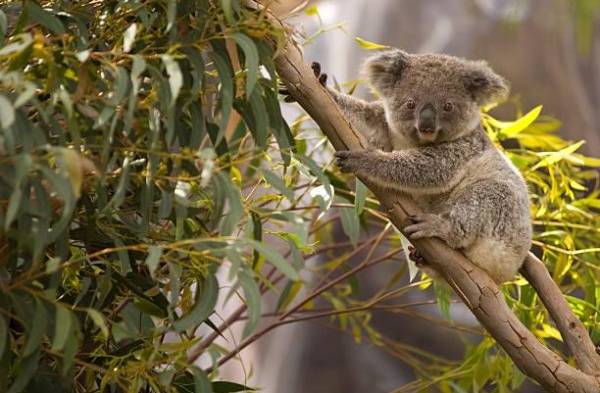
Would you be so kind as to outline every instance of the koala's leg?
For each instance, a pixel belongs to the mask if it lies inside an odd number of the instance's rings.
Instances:
[[[443,240],[452,248],[462,250],[471,261],[484,270],[498,283],[510,280],[518,271],[530,247],[531,237],[531,228],[529,220],[528,200],[526,194],[521,195],[515,191],[516,186],[509,183],[494,181],[486,181],[469,185],[455,191],[448,202],[448,210],[441,214],[423,214],[413,218],[413,223],[404,228],[404,232],[411,240],[426,237],[437,237]]]
[[[464,220],[462,216],[453,217],[448,214],[429,214],[425,213],[409,217],[413,223],[404,228],[404,233],[412,240],[430,237],[437,237],[445,241],[451,248],[458,249],[468,247],[475,239],[477,232],[471,225]]]

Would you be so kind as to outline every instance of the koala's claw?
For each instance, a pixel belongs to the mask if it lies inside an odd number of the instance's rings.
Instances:
[[[320,63],[316,62],[312,62],[311,67],[313,71],[315,76],[319,81],[322,86],[326,87],[327,83],[328,75],[325,73],[321,73],[321,67]]]
[[[321,66],[319,62],[314,61],[311,63],[311,67],[314,73],[317,78],[320,76],[321,72]]]
[[[321,72],[321,67],[320,63],[316,62],[312,62],[311,67],[313,71],[315,76],[319,82],[322,86],[326,87],[328,78],[327,74]],[[280,85],[278,91],[282,95],[284,96],[284,102],[291,103],[296,101],[291,95],[288,89],[284,85]]]
[[[351,172],[353,168],[352,161],[352,152],[348,151],[337,151],[335,154],[336,159],[336,163],[342,172],[346,173]]]
[[[410,245],[408,246],[409,252],[409,259],[413,261],[416,265],[417,267],[421,267],[427,265],[427,262],[417,249],[414,246]]]
[[[444,220],[438,214],[420,214],[408,217],[414,223],[404,228],[404,233],[412,240],[429,237],[441,237],[441,232],[445,226]]]

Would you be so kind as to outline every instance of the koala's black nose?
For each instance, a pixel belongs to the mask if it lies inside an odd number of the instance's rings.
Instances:
[[[436,128],[436,114],[435,109],[432,104],[426,104],[421,110],[419,114],[418,126],[419,132],[429,133],[433,133]]]

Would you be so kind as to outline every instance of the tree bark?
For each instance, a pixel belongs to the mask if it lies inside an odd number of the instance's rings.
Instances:
[[[450,248],[438,238],[414,240],[414,245],[431,265],[440,273],[486,329],[496,340],[524,373],[538,382],[550,392],[563,393],[600,393],[600,358],[594,351],[593,345],[582,324],[574,316],[559,289],[534,255],[528,258],[524,270],[526,276],[532,283],[560,329],[564,339],[583,372],[571,366],[540,342],[518,319],[508,306],[501,291],[489,276],[457,251]],[[340,111],[332,98],[314,76],[310,67],[304,63],[301,51],[289,35],[287,45],[276,59],[276,66],[280,77],[292,96],[319,126],[336,150],[354,150],[366,148],[363,137],[355,131]],[[391,221],[402,231],[409,216],[420,212],[414,202],[407,196],[379,189],[365,179],[361,179],[371,190],[387,210]]]

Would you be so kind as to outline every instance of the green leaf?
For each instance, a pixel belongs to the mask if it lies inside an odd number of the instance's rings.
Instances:
[[[168,0],[167,3],[167,24],[165,32],[169,32],[173,27],[175,23],[177,15],[177,1],[175,0]]]
[[[239,99],[235,101],[234,106],[241,115],[244,121],[250,130],[257,146],[264,149],[266,147],[268,139],[269,123],[269,119],[265,105],[260,92],[262,90],[260,85],[258,85],[253,92],[249,103]]]
[[[198,288],[197,291],[196,301],[191,310],[173,323],[174,329],[178,332],[182,332],[192,327],[198,326],[206,320],[214,310],[218,297],[218,283],[214,275],[210,274],[203,283],[201,292]]]
[[[7,346],[9,336],[8,325],[3,315],[0,315],[0,359],[2,359],[4,352],[4,351]]]
[[[30,155],[26,154],[21,154],[14,158],[15,166],[15,174],[14,179],[15,183],[13,191],[10,196],[4,224],[5,231],[8,231],[11,224],[17,216],[22,201],[23,189],[22,184],[27,175],[32,163],[32,159]]]
[[[533,109],[525,115],[513,122],[503,123],[500,129],[499,136],[502,138],[508,138],[513,137],[517,135],[531,125],[539,116],[542,110],[543,106],[539,105]]]
[[[100,330],[105,338],[109,338],[109,330],[104,317],[101,312],[91,308],[89,308],[85,310],[94,323]]]
[[[65,27],[59,19],[49,12],[45,10],[33,1],[27,1],[26,4],[25,9],[28,13],[31,21],[37,22],[41,24],[56,34],[65,34],[66,32]]]
[[[280,296],[276,307],[276,311],[280,311],[285,310],[290,303],[294,300],[296,296],[299,292],[303,285],[302,281],[288,281],[282,292]]]
[[[341,222],[344,231],[354,246],[357,244],[359,237],[360,233],[359,220],[357,215],[355,209],[349,208],[339,208]]]
[[[212,59],[215,67],[217,70],[221,84],[220,92],[221,110],[221,119],[218,136],[213,141],[213,146],[218,146],[224,134],[229,118],[234,99],[234,86],[233,82],[234,78],[227,58],[223,56],[215,51],[210,53]],[[219,48],[219,50],[226,52],[225,50]],[[218,46],[214,48],[217,50]]]
[[[225,194],[229,203],[227,213],[225,213],[221,225],[221,234],[224,236],[228,236],[232,234],[237,225],[238,225],[243,214],[243,208],[239,189],[233,185],[228,174],[227,173],[219,172],[215,178],[220,188]]]
[[[264,101],[269,119],[269,124],[275,137],[279,147],[279,151],[285,166],[289,166],[291,162],[291,152],[295,151],[295,140],[288,125],[282,115],[277,95],[274,89],[264,88],[265,97]]]
[[[185,48],[182,48],[182,52],[186,55],[188,60],[193,68],[193,82],[192,86],[190,90],[190,98],[191,100],[195,99],[199,92],[202,87],[204,78],[204,62],[201,53],[193,47],[189,47]]]
[[[194,380],[194,393],[214,393],[212,385],[207,376],[202,370],[196,367],[191,368]]]
[[[57,311],[55,317],[55,330],[53,339],[52,344],[52,351],[61,351],[65,346],[70,335],[73,334],[73,316],[70,310],[63,306],[57,305],[56,307]]]
[[[232,4],[232,0],[221,0],[221,6],[223,10],[226,19],[229,24],[233,24],[234,23],[233,14]]]
[[[360,216],[364,208],[366,200],[368,190],[366,186],[357,178],[355,184],[355,203],[356,215]]]
[[[212,383],[213,393],[230,393],[246,391],[254,391],[257,389],[250,388],[246,386],[236,383],[224,381],[216,381]]]
[[[21,393],[26,387],[38,368],[39,362],[39,351],[31,355],[22,359],[18,365],[16,376],[13,383],[7,393]]]
[[[257,48],[254,43],[253,40],[244,34],[240,33],[235,33],[232,37],[237,44],[242,48],[245,57],[246,79],[246,96],[249,100],[259,76],[259,56]]]
[[[140,311],[144,313],[156,317],[161,318],[165,318],[169,315],[166,309],[161,307],[157,304],[142,297],[135,297],[133,300],[133,305]],[[174,296],[179,293],[177,289],[177,292],[173,291],[170,293]]]
[[[263,255],[271,264],[290,279],[295,281],[300,279],[298,272],[284,259],[282,255],[265,243],[260,243],[251,239],[244,238],[240,238],[239,241],[248,244],[253,247],[256,251]]]
[[[294,202],[294,194],[293,190],[287,187],[283,179],[273,172],[269,170],[265,169],[261,169],[262,174],[266,181],[283,195],[291,202]]]
[[[7,31],[8,25],[8,20],[6,15],[1,9],[0,12],[0,45],[3,44],[4,39]]]
[[[27,335],[27,341],[23,351],[23,356],[25,357],[30,355],[39,349],[43,337],[45,333],[48,320],[48,313],[43,303],[36,297],[35,300],[36,305],[32,323],[31,324],[31,328]]]
[[[373,42],[365,40],[359,37],[355,37],[355,42],[357,42],[360,47],[367,50],[377,50],[389,48],[388,46],[383,45]]]
[[[159,246],[153,245],[148,247],[148,255],[145,261],[146,265],[147,265],[152,278],[155,278],[155,271],[159,264],[162,253],[162,248]]]
[[[17,216],[20,206],[22,199],[23,194],[20,184],[19,186],[14,188],[9,199],[9,201],[5,219],[5,223],[4,228],[6,232],[9,229],[11,224]]]
[[[178,302],[181,288],[181,277],[183,270],[180,264],[172,262],[168,262],[169,271],[170,289],[170,305],[172,308],[176,307]]]
[[[16,117],[16,113],[14,108],[10,100],[4,95],[0,93],[0,124],[2,128],[7,129],[14,124]]]
[[[438,283],[434,281],[434,291],[436,299],[438,303],[439,308],[443,317],[448,320],[450,319],[450,301],[451,293],[449,287]]]
[[[248,320],[243,330],[242,337],[245,338],[249,336],[256,328],[260,320],[261,312],[261,295],[257,283],[249,273],[243,270],[238,276],[239,283],[243,290],[245,295],[245,301],[248,312]]]

